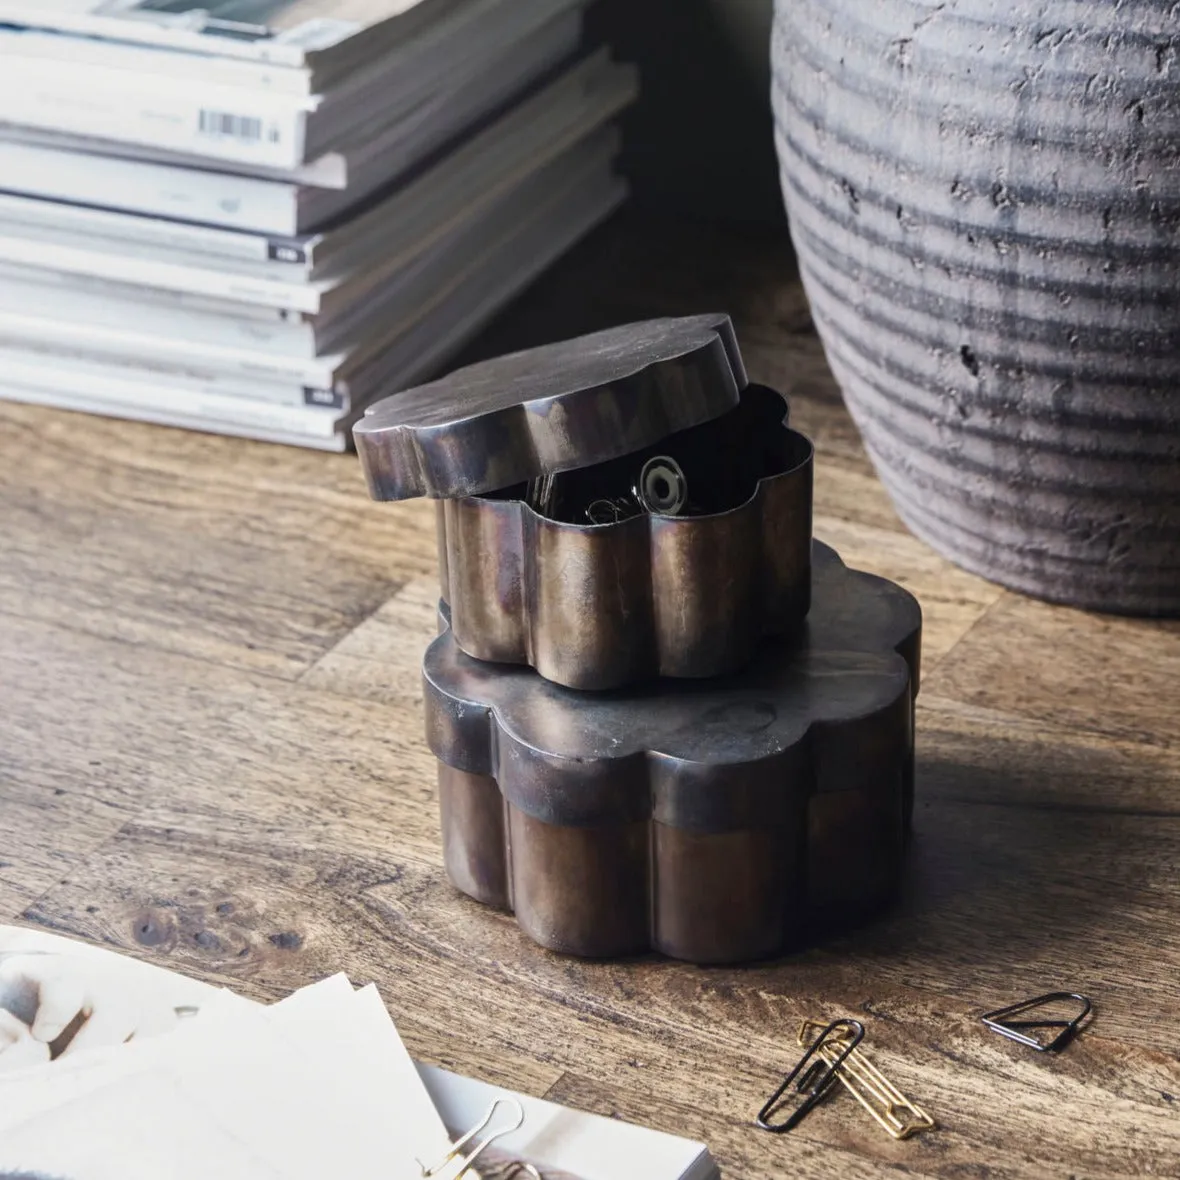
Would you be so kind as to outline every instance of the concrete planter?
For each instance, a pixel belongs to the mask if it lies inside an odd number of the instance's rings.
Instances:
[[[874,462],[905,522],[919,535],[966,568],[1036,596],[1097,609],[1146,614],[1180,613],[1180,29],[1169,4],[1074,0],[1051,6],[1022,1],[778,0],[772,50],[774,108],[783,187],[802,274],[825,350]]]

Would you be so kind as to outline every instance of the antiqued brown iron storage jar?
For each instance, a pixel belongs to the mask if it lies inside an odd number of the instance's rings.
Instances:
[[[444,861],[455,886],[480,902],[514,911],[521,928],[544,947],[585,957],[653,951],[700,963],[765,958],[799,942],[808,931],[861,920],[885,904],[897,886],[913,806],[913,698],[917,690],[921,613],[912,595],[882,579],[848,570],[833,551],[811,541],[812,446],[786,424],[787,403],[773,390],[748,383],[728,317],[712,315],[637,324],[476,365],[378,404],[355,432],[373,496],[389,499],[425,494],[439,499],[440,632],[423,661],[427,738],[438,761]]]

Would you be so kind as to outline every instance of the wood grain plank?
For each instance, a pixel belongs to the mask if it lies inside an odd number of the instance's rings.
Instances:
[[[964,996],[960,978],[975,965],[958,958],[936,983],[905,980],[906,969],[882,970],[883,953],[868,961],[857,946],[745,970],[708,970],[652,961],[602,965],[565,959],[532,947],[510,921],[456,895],[434,868],[403,857],[394,870],[356,857],[260,845],[249,850],[175,830],[128,826],[94,861],[94,871],[62,886],[29,915],[117,945],[148,947],[162,962],[266,996],[337,969],[379,985],[413,1052],[429,1060],[453,1060],[458,1044],[467,1070],[532,1062],[531,1081],[568,1070],[592,1080],[614,1104],[642,1093],[647,1123],[705,1136],[738,1176],[772,1176],[788,1165],[804,1176],[867,1175],[881,1165],[952,1178],[983,1158],[996,1175],[1052,1174],[1068,1160],[1089,1166],[1086,1174],[1129,1176],[1161,1166],[1180,1149],[1180,1128],[1167,1095],[1180,1091],[1180,1068],[1172,1051],[1122,1042],[1112,997],[1100,994],[1098,1022],[1062,1057],[1046,1059],[1004,1041],[981,1027],[976,996]],[[751,1129],[752,1114],[796,1052],[792,1039],[800,1017],[857,1014],[870,1029],[873,1060],[893,1079],[938,1116],[940,1129],[909,1144],[893,1144],[852,1105],[833,1101],[784,1141]],[[681,1106],[693,1105],[702,1117],[685,1128]]]
[[[969,704],[924,690],[918,701],[918,737],[922,797],[1004,805],[1022,809],[1073,810],[1164,817],[1180,816],[1180,750],[1157,743],[1115,738],[1018,713]]]
[[[435,540],[416,518],[368,501],[355,457],[294,453],[285,469],[273,446],[21,406],[0,406],[0,495],[6,508],[0,519],[0,611],[285,676],[295,676],[377,606],[406,579],[433,568]]]
[[[337,644],[302,676],[302,684],[364,699],[407,705],[421,715],[423,700],[421,680],[421,663],[424,649],[438,633],[439,580],[436,574],[410,581],[381,607]]]
[[[255,827],[275,835],[286,832],[293,847],[312,845],[347,852],[368,834],[376,857],[410,845],[433,855],[438,845],[434,763],[423,746],[420,703],[401,708],[321,693],[296,684],[142,646],[124,644],[29,621],[19,627],[0,627],[0,688],[6,711],[0,757],[4,777],[0,800],[0,881],[27,904],[69,871],[79,860],[135,815],[157,818],[163,825],[180,816],[228,837]]]
[[[128,755],[124,743],[99,741],[92,706],[106,695],[104,667],[91,665],[88,685],[86,660],[75,651],[71,635],[0,616],[0,912],[9,917],[20,912],[134,816],[149,776]],[[127,717],[121,731],[137,726],[136,717]]]
[[[834,1139],[818,1138],[805,1132],[836,1127],[838,1137],[840,1115],[849,1116],[842,1099],[838,1111],[831,1102],[823,1104],[808,1119],[808,1125],[791,1135],[773,1136],[754,1127],[750,1118],[709,1105],[652,1094],[642,1078],[622,1077],[608,1085],[568,1071],[546,1096],[551,1100],[601,1115],[641,1124],[708,1143],[724,1177],[745,1180],[780,1180],[784,1176],[806,1180],[838,1176],[856,1180],[901,1176],[922,1180],[932,1174],[922,1169],[923,1146],[918,1140],[895,1153],[901,1158],[896,1162],[881,1160],[879,1152],[860,1153],[840,1146]],[[753,1095],[741,1094],[747,1117]],[[784,1044],[784,1058],[790,1055],[789,1041]],[[768,1093],[777,1082],[773,1078],[766,1084]]]
[[[548,1095],[552,1100],[632,1122],[658,1123],[660,1129],[708,1141],[725,1177],[760,1180],[898,1176],[985,1177],[989,1180],[1134,1177],[1169,1173],[1177,1154],[1174,1105],[1160,1097],[1159,1086],[1175,1087],[1176,1064],[1142,1059],[1130,1061],[1108,1046],[1076,1052],[1071,1063],[1014,1058],[981,1041],[967,1047],[941,1039],[928,1043],[907,1042],[900,1053],[872,1020],[867,1018],[866,1055],[905,1093],[937,1115],[937,1129],[903,1142],[892,1142],[840,1086],[792,1133],[777,1137],[753,1128],[748,1112],[751,1095],[730,1090],[719,1103],[702,1104],[688,1090],[668,1098],[644,1078],[590,1079],[570,1070]],[[1108,1074],[1113,1059],[1133,1084],[1094,1083],[1091,1071]],[[785,1068],[793,1064],[794,1038],[785,1029],[781,1053]],[[1079,1123],[1065,1112],[1085,1109],[1089,1118]],[[779,1079],[771,1076],[765,1084],[769,1092]],[[922,1061],[928,1068],[916,1071],[914,1061]]]
[[[1001,588],[960,570],[913,536],[883,528],[876,524],[829,515],[818,504],[813,524],[815,536],[838,550],[847,565],[894,580],[918,597],[923,613],[922,658],[924,673],[928,674],[1005,593]]]
[[[927,685],[931,693],[978,706],[1021,714],[1134,741],[1174,747],[1180,742],[1180,623],[1099,616],[1010,594],[995,606]]]
[[[923,661],[928,671],[960,640],[1004,591],[954,568],[914,538],[826,516],[816,517],[816,536],[835,547],[850,566],[892,578],[917,596],[923,608]],[[430,577],[413,580],[325,655],[303,677],[304,683],[341,693],[386,702],[420,703],[419,670],[423,648],[437,635],[438,580]]]
[[[3,799],[0,839],[0,920],[15,918],[65,874],[112,835],[134,813],[104,793],[96,795],[95,771],[80,780],[71,775],[64,778],[68,786],[31,785],[24,779],[29,770],[14,756],[7,753],[0,759],[0,795]],[[47,831],[53,833],[51,841],[46,838]]]
[[[126,947],[149,948],[171,965],[266,996],[337,969],[380,984],[415,1053],[469,1069],[522,1069],[522,1058],[550,1071],[577,1070],[617,1095],[630,1075],[643,1078],[650,1119],[669,1104],[704,1095],[738,1127],[789,1056],[791,1030],[802,1015],[862,1014],[872,1021],[877,1063],[940,1115],[939,1157],[914,1168],[921,1173],[956,1176],[971,1158],[989,1158],[998,1175],[1053,1174],[1054,1160],[1097,1160],[1086,1110],[1103,1110],[1102,1175],[1133,1175],[1132,1138],[1143,1131],[1158,1148],[1145,1167],[1179,1148],[1169,1095],[1180,1090],[1174,1046],[1159,1039],[1176,1001],[1175,945],[1156,965],[1127,964],[1121,941],[1098,962],[1106,906],[1136,943],[1163,953],[1176,924],[1173,880],[1145,880],[1144,865],[1156,858],[1173,863],[1176,838],[1140,821],[1126,843],[1143,849],[1140,862],[1129,866],[1123,841],[1109,843],[1113,864],[1093,892],[1078,888],[1086,869],[1067,871],[1097,834],[1027,824],[1001,807],[980,819],[978,804],[931,804],[921,810],[911,893],[897,913],[857,936],[782,962],[743,970],[701,970],[659,962],[602,965],[571,961],[539,951],[509,921],[458,896],[445,882],[436,858],[419,860],[404,829],[415,824],[403,798],[400,831],[383,833],[367,798],[354,802],[351,851],[302,823],[304,811],[265,807],[252,824],[177,803],[167,826],[128,825],[82,869],[27,912],[30,918]],[[1097,978],[1098,1024],[1057,1063],[1038,1058],[987,1034],[976,1020],[982,1009],[1038,986],[1081,955]],[[798,1141],[811,1145],[814,1175],[862,1174],[832,1151],[845,1147],[855,1158],[887,1164],[895,1148],[874,1130],[824,1112]],[[728,1149],[726,1127],[708,1124],[709,1137],[745,1175],[775,1175],[783,1165],[779,1140]],[[1045,1151],[1028,1147],[1048,1117],[1061,1108],[1077,1112]],[[384,839],[392,840],[393,860],[371,852]],[[958,1127],[954,1151],[944,1141]]]
[[[412,906],[415,893],[435,878],[408,859],[375,861],[310,844],[297,848],[255,843],[249,848],[174,830],[129,826],[105,847],[90,871],[63,882],[52,896],[25,912],[26,922],[102,943],[261,1001],[273,1001],[297,987],[343,970],[357,987],[374,981],[413,1056],[514,1088],[542,1094],[560,1076],[561,1068],[536,1054],[528,1029],[517,1024],[509,1037],[461,1035],[492,1013],[470,993],[463,1011],[457,1011],[455,980],[444,990],[437,987],[440,966],[406,941],[366,899],[373,890],[391,883]],[[450,965],[458,980],[464,977],[458,963]]]

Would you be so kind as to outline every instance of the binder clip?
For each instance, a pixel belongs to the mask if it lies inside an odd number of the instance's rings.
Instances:
[[[788,1132],[798,1125],[828,1092],[845,1062],[864,1036],[864,1026],[857,1020],[846,1018],[836,1020],[827,1025],[759,1111],[756,1120],[759,1128],[776,1133]],[[806,1096],[784,1121],[773,1123],[769,1120],[793,1082],[798,1092]],[[830,1056],[823,1051],[829,1046],[833,1051]],[[819,1059],[809,1066],[815,1056]]]
[[[1001,1035],[1040,1052],[1059,1051],[1073,1039],[1092,1010],[1092,1004],[1089,998],[1081,994],[1062,992],[1049,993],[986,1013],[980,1018],[985,1025]],[[1080,1011],[1070,1019],[1051,1018],[1039,1019],[1012,1019],[1054,1003],[1071,1001],[1080,1004]],[[1034,1029],[1059,1030],[1055,1036],[1048,1040],[1039,1039],[1029,1031]]]
[[[445,1177],[445,1180],[458,1180],[469,1176],[476,1180],[514,1180],[525,1175],[535,1180],[542,1180],[535,1167],[520,1161],[511,1161],[500,1165],[489,1172],[477,1173],[474,1169],[475,1162],[494,1141],[519,1129],[523,1124],[525,1117],[523,1107],[517,1099],[495,1098],[483,1118],[454,1143],[448,1153],[429,1168],[418,1159],[422,1180]],[[468,1144],[489,1127],[501,1105],[516,1111],[513,1121],[496,1129],[487,1131],[467,1155],[463,1154]]]
[[[904,1140],[921,1131],[935,1128],[936,1123],[932,1117],[902,1094],[881,1072],[854,1043],[836,1064],[842,1041],[840,1034],[828,1037],[819,1022],[807,1020],[800,1025],[798,1043],[805,1048],[816,1036],[819,1056],[832,1068],[839,1080],[881,1127],[894,1139]]]

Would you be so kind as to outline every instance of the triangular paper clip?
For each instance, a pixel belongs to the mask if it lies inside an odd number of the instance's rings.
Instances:
[[[1092,1004],[1089,998],[1081,994],[1064,992],[1053,992],[986,1013],[981,1019],[985,1025],[1003,1036],[1041,1052],[1060,1050],[1074,1037],[1092,1010]],[[1011,1019],[1054,1002],[1076,1000],[1081,1006],[1079,1013],[1071,1019]],[[1061,1030],[1051,1040],[1044,1042],[1024,1030],[1053,1029]]]

